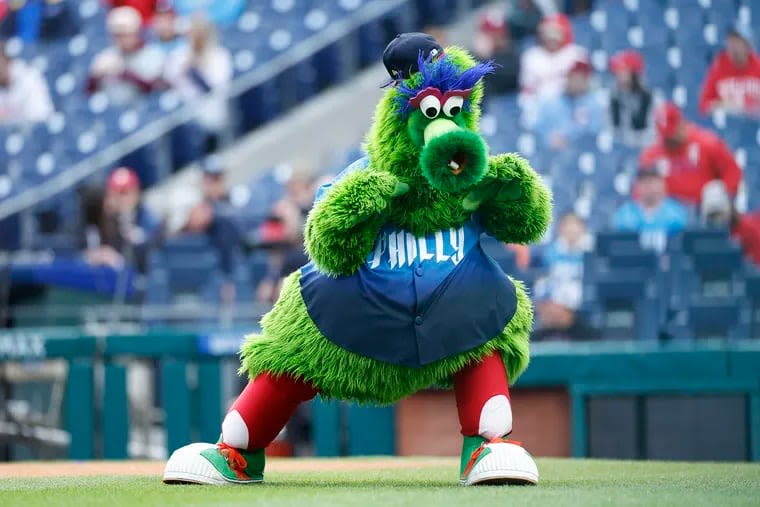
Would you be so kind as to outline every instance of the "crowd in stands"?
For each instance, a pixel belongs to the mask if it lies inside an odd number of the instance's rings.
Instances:
[[[127,105],[154,91],[173,88],[185,102],[192,102],[211,91],[222,91],[232,78],[231,54],[217,40],[215,22],[230,22],[240,13],[246,2],[206,2],[204,9],[199,10],[193,2],[171,1],[108,1],[112,8],[105,19],[111,44],[96,54],[91,64],[86,87],[87,93],[103,92],[113,105]],[[41,73],[27,62],[11,58],[3,48],[0,65],[2,111],[0,123],[35,123],[47,121],[54,112],[47,83]],[[4,4],[0,32],[5,38],[16,37],[23,41],[35,42],[39,40],[69,37],[78,30],[69,14],[77,4],[68,0],[29,0]],[[199,107],[198,123],[207,134],[213,148],[228,122],[228,113],[225,101],[212,97]],[[48,25],[56,27],[57,31],[47,30]]]
[[[743,213],[737,210],[737,197],[745,177],[732,149],[709,125],[709,114],[751,119],[760,117],[760,69],[752,30],[746,21],[737,21],[725,31],[724,49],[717,51],[703,81],[698,115],[691,117],[674,102],[648,88],[645,56],[633,47],[619,49],[602,65],[592,59],[592,49],[576,44],[570,19],[557,9],[557,2],[505,2],[481,16],[472,47],[481,58],[493,58],[503,66],[487,83],[489,93],[517,96],[516,122],[533,135],[535,146],[528,155],[538,170],[559,185],[572,184],[584,170],[576,147],[589,139],[595,145],[603,132],[612,132],[612,143],[628,156],[616,166],[603,168],[612,174],[593,173],[596,180],[615,178],[626,173],[625,162],[632,166],[630,189],[611,211],[578,209],[578,202],[557,210],[554,240],[524,252],[524,247],[507,246],[518,253],[513,264],[525,273],[538,266],[533,292],[537,314],[536,339],[585,339],[599,335],[584,308],[584,269],[597,232],[612,231],[637,233],[641,248],[653,250],[665,260],[668,243],[687,230],[703,227],[726,231],[740,244],[748,261],[758,263],[760,209]],[[497,110],[504,103],[498,97],[489,111]],[[589,230],[587,220],[596,225]],[[498,143],[500,132],[493,134]]]

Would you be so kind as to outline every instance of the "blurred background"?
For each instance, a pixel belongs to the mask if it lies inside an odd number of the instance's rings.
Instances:
[[[238,346],[276,299],[281,278],[306,262],[301,231],[317,188],[363,154],[361,144],[387,76],[380,62],[383,48],[398,32],[425,31],[500,65],[487,79],[481,130],[493,153],[516,151],[528,158],[554,192],[554,223],[540,245],[507,245],[483,238],[489,252],[509,274],[527,282],[536,308],[532,366],[514,388],[515,433],[536,455],[654,459],[760,460],[760,61],[760,6],[749,0],[153,0],[0,0],[0,391],[0,460],[68,458],[159,458],[192,440],[216,441],[224,411],[246,381],[236,376]],[[271,455],[458,454],[460,442],[452,394],[432,389],[383,409],[317,401],[304,407],[269,450]]]

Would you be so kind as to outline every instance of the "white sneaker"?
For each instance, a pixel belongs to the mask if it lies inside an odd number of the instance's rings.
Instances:
[[[502,485],[506,484],[521,485],[537,485],[539,478],[537,467],[532,457],[524,448],[517,444],[504,439],[495,439],[491,441],[485,441],[476,449],[471,454],[469,463],[465,468],[460,479],[461,484],[468,486],[482,484]]]
[[[263,481],[264,457],[264,451],[248,452],[241,451],[222,444],[194,443],[178,449],[172,453],[166,465],[163,478],[163,482],[167,484],[196,484],[215,485],[259,483]]]

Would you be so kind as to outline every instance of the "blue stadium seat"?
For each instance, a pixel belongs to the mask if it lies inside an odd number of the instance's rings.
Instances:
[[[600,255],[605,256],[609,256],[617,254],[624,254],[627,252],[640,250],[640,239],[638,233],[620,232],[606,232],[602,231],[597,234],[596,239],[596,252]]]
[[[677,12],[677,24],[676,29],[685,30],[690,30],[694,33],[700,33],[706,21],[706,14],[704,10],[693,2],[674,1],[670,5],[664,12],[667,20],[670,10]]]
[[[264,280],[269,270],[270,255],[266,251],[260,250],[256,250],[248,257],[248,264],[250,275],[250,282],[253,288],[257,287],[260,282]]]
[[[675,338],[695,340],[731,340],[744,339],[749,336],[749,328],[740,307],[735,299],[719,299],[715,300],[704,300],[690,305],[686,313],[686,323],[676,326]]]
[[[656,295],[656,291],[651,287],[651,283],[643,279],[637,270],[615,270],[603,275],[599,275],[593,285],[593,296],[601,324],[602,336],[609,339],[632,339],[649,340],[654,339],[658,336],[660,323],[659,314],[660,305]]]
[[[577,16],[572,19],[573,30],[576,44],[589,49],[596,49],[598,46],[598,40],[594,31],[591,25],[590,18],[587,14],[583,16]]]
[[[669,90],[674,84],[673,70],[668,63],[666,52],[662,50],[662,46],[654,47],[645,46],[641,51],[645,61],[645,81],[651,87]]]
[[[728,231],[721,229],[688,229],[675,241],[671,243],[671,252],[680,251],[690,255],[694,253],[699,248],[706,249],[712,244],[720,246],[729,241]]]
[[[618,51],[628,49],[630,46],[627,35],[627,27],[624,26],[618,29],[609,29],[599,35],[600,43],[600,48],[607,52],[608,54],[612,54]]]
[[[383,51],[387,43],[386,36],[382,22],[378,20],[367,24],[359,28],[358,34],[359,54],[359,61],[362,68],[380,61]]]
[[[202,254],[166,255],[166,268],[168,276],[168,286],[173,296],[186,294],[195,295],[202,295],[215,280],[218,275],[218,260],[215,252],[209,251]]]
[[[745,293],[748,300],[748,308],[750,315],[750,337],[756,339],[760,339],[760,272],[754,270],[753,274],[748,274],[745,279]]]
[[[736,12],[734,2],[727,2],[713,1],[707,11],[707,20],[715,25],[722,32],[736,22]],[[758,16],[757,12],[755,12],[753,17]],[[758,9],[756,5],[754,9]]]
[[[743,147],[747,149],[755,149],[760,147],[760,128],[758,128],[758,123],[755,119],[732,116],[726,117],[726,126],[724,130],[725,141],[733,148]]]
[[[705,297],[712,298],[739,297],[742,292],[742,278],[743,254],[739,246],[730,241],[727,236],[727,231],[715,230],[691,230],[685,232],[680,239],[671,242],[668,249],[671,267],[671,305],[675,308],[685,308],[693,302]]]

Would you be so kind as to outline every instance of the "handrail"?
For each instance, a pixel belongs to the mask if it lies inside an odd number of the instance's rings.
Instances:
[[[117,161],[127,154],[159,138],[178,126],[191,120],[195,115],[195,104],[187,104],[166,116],[150,123],[139,130],[74,165],[36,187],[26,190],[15,196],[0,202],[0,221],[57,194],[71,187],[104,167]],[[274,58],[251,70],[234,80],[228,88],[226,95],[228,99],[236,97],[248,90],[273,78],[288,68],[335,42],[372,20],[388,13],[409,0],[373,0],[354,12],[329,24],[325,29],[301,41]],[[210,92],[208,96],[218,92]]]

